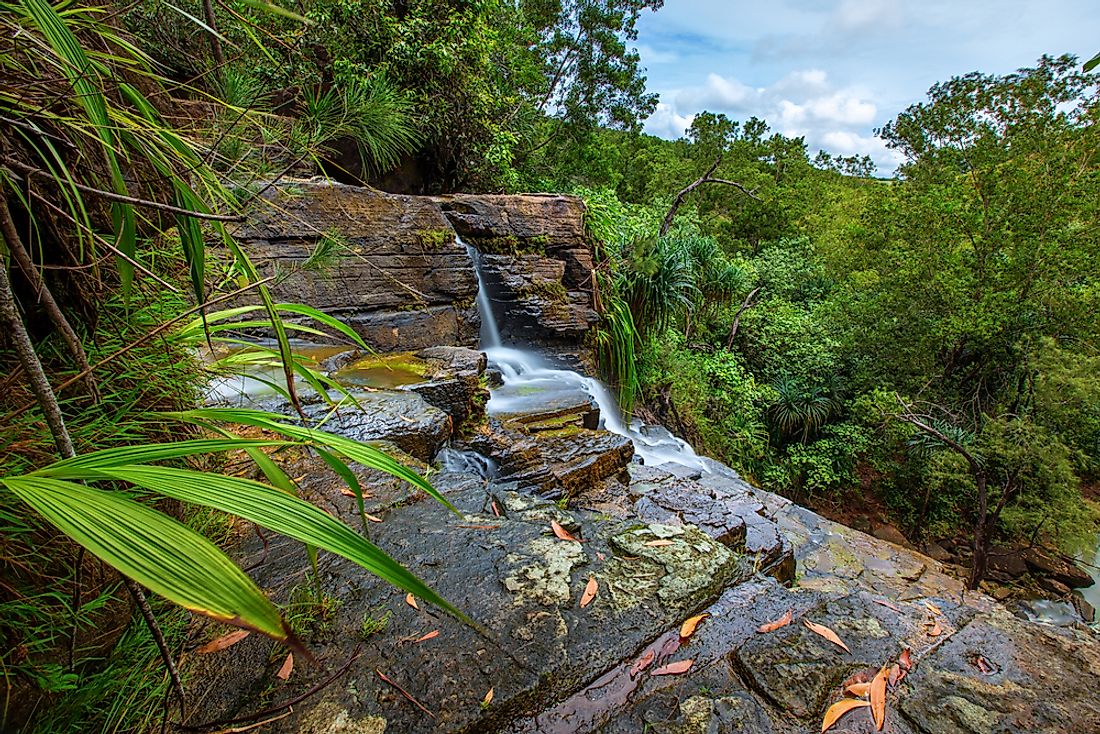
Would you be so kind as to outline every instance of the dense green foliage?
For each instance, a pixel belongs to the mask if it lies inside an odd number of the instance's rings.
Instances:
[[[1093,376],[1100,347],[1100,237],[1096,229],[1100,191],[1097,87],[1071,58],[1043,58],[1036,67],[1003,77],[970,74],[933,87],[927,102],[910,107],[881,133],[908,160],[894,180],[869,179],[868,161],[820,155],[811,163],[800,140],[770,134],[759,120],[739,124],[709,112],[696,118],[686,138],[675,142],[604,132],[584,163],[571,153],[547,168],[588,199],[593,228],[604,240],[616,295],[629,304],[636,330],[641,408],[773,490],[826,507],[866,494],[887,505],[895,520],[915,538],[944,537],[988,521],[990,537],[1044,538],[1068,551],[1093,538],[1096,527],[1080,488],[1100,477],[1100,385]],[[756,199],[731,186],[706,183],[690,193],[667,237],[657,238],[658,225],[678,190],[702,175],[718,159],[715,177],[740,182]],[[961,453],[920,427],[957,439],[956,447],[976,460],[981,483]]]
[[[245,0],[219,3],[212,18],[205,16],[201,0],[171,4],[149,0],[127,5],[126,22],[176,78],[214,89],[231,83],[241,106],[294,118],[305,116],[313,100],[325,95],[346,96],[364,84],[371,92],[383,87],[392,98],[386,112],[407,116],[417,141],[400,152],[412,153],[395,168],[392,160],[369,166],[347,155],[352,136],[338,135],[329,140],[329,169],[337,178],[379,180],[386,188],[420,192],[513,187],[520,183],[519,165],[540,151],[589,136],[600,125],[632,129],[656,106],[655,96],[646,92],[637,54],[627,46],[641,11],[660,8],[663,0],[530,0],[520,3],[503,0],[418,0],[396,3],[386,0],[306,0],[293,6],[308,22],[289,17],[274,18]],[[208,30],[194,21],[200,17],[224,39],[215,53]],[[224,66],[213,63],[218,53],[224,57]]]

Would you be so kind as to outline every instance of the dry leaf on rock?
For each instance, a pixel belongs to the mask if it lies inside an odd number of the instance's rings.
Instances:
[[[550,524],[553,532],[556,537],[562,540],[580,542],[579,540],[567,531],[555,520],[551,520]]]
[[[911,652],[908,648],[903,651],[899,657],[899,663],[902,669],[906,671],[910,670],[912,667],[911,656]]]
[[[932,625],[928,632],[929,636],[934,637],[939,637],[942,633],[942,628],[938,621],[935,621]]]
[[[759,633],[770,633],[788,625],[793,621],[793,610],[788,610],[785,614],[778,619],[760,626],[756,631]]]
[[[847,652],[851,652],[847,646],[832,629],[826,626],[813,623],[804,619],[804,625],[813,632],[836,645],[842,648]]]
[[[662,540],[657,540],[646,542],[644,546],[651,547],[665,547],[673,545],[673,541],[666,539],[660,539]]]
[[[854,683],[846,687],[845,692],[850,695],[862,698],[868,696],[870,689],[870,682],[863,682],[861,683]]]
[[[685,620],[681,626],[680,631],[680,635],[681,639],[688,639],[694,634],[701,621],[710,615],[707,613],[702,613]]]
[[[294,662],[293,653],[289,653],[284,662],[276,674],[276,677],[284,681],[288,680],[293,670]]]
[[[822,724],[821,732],[823,733],[836,724],[839,719],[847,713],[855,709],[871,706],[869,702],[863,700],[853,699],[844,699],[833,704],[826,712]]]
[[[419,608],[415,598],[410,592],[405,598],[406,603],[413,608],[419,610]]]
[[[590,577],[580,600],[580,607],[584,608],[590,604],[595,598],[598,592],[598,583],[594,577]]]
[[[926,600],[925,599],[924,604],[928,610],[934,614],[942,614],[942,609],[930,601]]]
[[[487,707],[491,704],[494,697],[494,689],[492,686],[487,692],[484,697],[481,703],[482,708]]]
[[[869,696],[872,710],[872,714],[876,727],[876,731],[882,731],[885,720],[885,715],[887,676],[887,669],[884,665],[871,682]]]
[[[199,654],[207,654],[223,650],[241,641],[251,633],[247,630],[239,630],[222,636],[198,648],[196,652]]]
[[[875,599],[874,602],[895,612],[901,613],[900,608],[894,604],[888,601]]]
[[[433,639],[438,636],[439,636],[440,632],[438,629],[435,629],[414,640],[415,643],[420,643],[429,640]]]
[[[650,649],[632,665],[629,672],[632,679],[645,670],[653,663],[656,657],[656,652],[652,649]]]
[[[654,676],[669,675],[676,675],[685,673],[693,666],[693,659],[688,659],[671,663],[655,669],[650,674]]]
[[[888,679],[889,686],[894,687],[904,678],[905,674],[897,663],[890,667]]]

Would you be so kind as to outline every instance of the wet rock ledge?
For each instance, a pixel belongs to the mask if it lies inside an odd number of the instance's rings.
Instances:
[[[981,593],[967,593],[929,557],[834,523],[744,482],[730,469],[714,463],[707,472],[640,465],[618,439],[595,427],[591,404],[564,396],[500,412],[478,412],[484,357],[469,349],[422,351],[418,357],[431,365],[421,382],[373,392],[369,414],[342,413],[328,428],[377,443],[421,471],[444,450],[479,448],[499,467],[496,474],[466,465],[434,472],[431,479],[462,511],[457,516],[393,478],[362,467],[356,470],[368,492],[369,537],[477,621],[477,631],[420,602],[415,609],[401,593],[339,557],[320,557],[321,600],[314,600],[307,556],[301,545],[239,525],[234,548],[241,563],[284,609],[319,662],[297,660],[288,681],[276,677],[287,650],[254,634],[220,653],[186,655],[183,664],[190,692],[188,724],[246,719],[209,728],[217,732],[278,715],[262,731],[309,734],[378,734],[382,732],[635,733],[791,734],[820,730],[821,716],[851,676],[894,663],[904,649],[911,650],[913,670],[889,695],[886,731],[898,734],[1094,734],[1100,730],[1100,642],[1089,629],[1049,627],[1018,619]],[[355,502],[315,456],[282,452],[275,457],[307,498],[358,528]],[[859,711],[842,719],[834,732],[872,732],[870,717]],[[804,620],[829,626],[845,641],[848,652],[809,631]],[[680,641],[680,623],[701,612],[708,615],[688,641]],[[191,650],[226,630],[209,624],[196,630]],[[755,630],[789,611],[795,621],[769,634]],[[665,663],[693,661],[684,674],[654,675]],[[589,605],[580,602],[592,579],[599,590]],[[551,525],[556,523],[577,540],[560,539]],[[263,713],[289,700],[293,708]]]
[[[592,245],[584,233],[584,203],[577,197],[554,195],[464,195],[425,197],[388,194],[372,189],[310,179],[284,181],[263,191],[263,201],[234,232],[264,276],[280,274],[272,289],[277,300],[305,303],[342,319],[356,330],[371,347],[384,351],[406,351],[441,345],[476,347],[480,322],[475,305],[478,286],[471,258],[455,234],[484,253],[483,265],[503,337],[548,346],[575,348],[598,318],[592,307]]]

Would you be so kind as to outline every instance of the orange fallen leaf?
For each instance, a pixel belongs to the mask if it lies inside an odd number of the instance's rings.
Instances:
[[[438,629],[435,629],[414,640],[414,643],[420,643],[429,640],[433,639],[438,636],[439,636],[440,632]]]
[[[695,633],[696,629],[701,621],[711,615],[707,613],[702,613],[685,620],[680,629],[680,635],[681,639],[685,639],[689,638]]]
[[[598,590],[598,583],[594,577],[590,577],[580,600],[580,607],[583,608],[590,604],[596,597]]]
[[[938,637],[942,632],[941,626],[937,620],[931,627],[928,632],[929,636],[934,637]]]
[[[494,697],[494,689],[492,686],[487,692],[484,697],[481,703],[482,708],[487,707],[491,704]]]
[[[640,658],[633,664],[630,670],[630,677],[633,678],[640,673],[647,669],[654,661],[657,653],[652,649],[650,649]]]
[[[555,520],[550,520],[551,527],[555,536],[560,539],[569,541],[580,542],[579,540],[567,531]]]
[[[756,631],[759,633],[770,633],[788,625],[793,621],[793,610],[788,610],[785,614],[778,619],[760,626]]]
[[[383,521],[382,519],[372,515],[368,513],[364,513],[364,516],[368,521],[376,523],[382,523]]]
[[[888,601],[875,599],[874,602],[891,610],[895,612],[901,612],[900,608]]]
[[[833,726],[843,716],[850,711],[856,709],[870,706],[869,702],[857,699],[844,699],[833,704],[826,712],[822,724],[821,732],[823,733]]]
[[[899,657],[899,663],[902,668],[907,671],[912,668],[911,656],[911,652],[908,648],[903,651]]]
[[[500,518],[501,514],[497,504],[495,500],[491,502],[491,508],[494,516]]]
[[[855,683],[850,685],[845,689],[845,693],[858,697],[866,697],[869,693],[871,684],[867,682]]]
[[[989,675],[996,671],[983,656],[979,655],[976,659],[975,663],[982,674]]]
[[[669,675],[676,675],[685,673],[693,666],[693,659],[686,659],[688,660],[677,661],[655,669],[650,674],[654,676]]]
[[[942,614],[942,610],[935,604],[925,599],[924,603],[927,609],[934,614]]]
[[[833,630],[826,626],[813,623],[804,619],[804,625],[813,632],[843,649],[847,652],[851,652],[847,646]]]
[[[405,598],[406,603],[413,608],[419,610],[419,608],[415,598],[411,593],[408,593]]]
[[[196,652],[199,654],[207,654],[223,650],[241,641],[251,633],[247,630],[239,630],[222,636],[198,648]]]
[[[276,677],[284,681],[288,680],[292,673],[294,664],[293,653],[289,653],[284,662],[276,674]]]
[[[657,540],[646,542],[644,546],[651,547],[665,547],[673,545],[673,541],[666,539],[660,539],[662,540]]]
[[[890,687],[894,687],[901,681],[905,674],[897,663],[890,667],[888,681]]]
[[[869,688],[869,696],[872,709],[872,714],[876,727],[876,731],[882,731],[885,720],[885,715],[887,676],[887,669],[884,665],[871,682]]]

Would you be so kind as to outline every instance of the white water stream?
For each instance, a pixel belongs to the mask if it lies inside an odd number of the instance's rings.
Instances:
[[[521,402],[530,406],[530,398],[508,397],[573,389],[587,394],[599,407],[602,426],[608,431],[629,438],[634,446],[636,455],[647,465],[674,464],[709,473],[712,462],[698,455],[689,444],[660,426],[649,426],[636,420],[626,423],[615,399],[603,383],[574,371],[558,367],[534,351],[503,344],[492,308],[491,295],[482,276],[480,253],[458,237],[458,242],[466,247],[474,264],[479,288],[477,305],[482,324],[480,334],[481,348],[486,354],[491,365],[500,371],[506,391],[493,391],[487,409],[490,414],[510,413]]]

